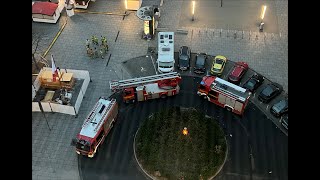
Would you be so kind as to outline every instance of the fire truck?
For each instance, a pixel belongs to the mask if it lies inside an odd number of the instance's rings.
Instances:
[[[245,89],[241,87],[224,80],[218,77],[212,76],[204,76],[200,84],[199,83],[197,94],[205,99],[230,111],[231,111],[236,114],[241,115],[242,115],[248,102],[251,93]]]
[[[137,100],[138,101],[145,101],[149,99],[164,98],[178,94],[180,89],[179,84],[181,77],[179,73],[175,72],[170,72],[172,73],[168,73],[143,77],[124,80],[116,81],[110,81],[110,88],[113,92],[122,91],[123,101],[127,103],[133,103]]]
[[[118,113],[118,105],[115,99],[108,99],[101,96],[98,101],[94,107],[85,120],[80,131],[77,135],[75,139],[72,139],[72,145],[76,147],[76,153],[87,156],[90,158],[94,157],[99,147],[104,141],[114,124],[116,120]]]

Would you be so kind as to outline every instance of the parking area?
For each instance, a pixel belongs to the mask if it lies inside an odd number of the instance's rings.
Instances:
[[[268,103],[262,103],[258,98],[259,94],[267,84],[273,82],[265,77],[264,76],[264,81],[255,91],[250,97],[250,101],[266,115],[284,134],[288,135],[288,130],[284,128],[281,124],[282,117],[277,118],[270,113],[270,109],[274,104],[280,100],[288,97],[288,94],[283,90],[279,96],[277,96]],[[157,56],[154,52],[153,54],[148,54],[148,56],[143,56],[139,57],[126,61],[125,61],[124,65],[129,72],[135,77],[140,77],[153,75],[157,73],[157,66],[156,62]],[[190,68],[182,72],[177,66],[178,62],[178,56],[179,56],[178,52],[174,52],[175,62],[175,71],[179,72],[182,75],[193,76],[198,77],[202,77],[205,75],[210,75],[210,69],[212,65],[213,60],[216,55],[207,55],[207,57],[205,65],[206,69],[206,73],[202,74],[197,74],[192,71],[195,65],[196,53],[191,53],[190,64]],[[235,62],[230,59],[228,59],[224,69],[220,78],[228,81],[228,76],[232,70],[233,66],[234,66]],[[249,68],[247,72],[243,76],[240,81],[239,86],[243,87],[243,85],[252,75],[258,73],[250,68],[250,63]],[[140,71],[136,71],[134,67],[140,68]],[[204,51],[200,53],[205,53]]]

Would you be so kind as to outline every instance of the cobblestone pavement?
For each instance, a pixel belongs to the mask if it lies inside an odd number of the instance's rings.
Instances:
[[[49,45],[63,23],[67,20],[66,26],[45,58],[50,61],[50,54],[54,55],[57,67],[64,68],[89,70],[92,81],[89,85],[77,117],[56,113],[46,113],[45,115],[51,129],[49,132],[43,113],[32,113],[32,179],[79,179],[77,160],[77,155],[70,144],[71,140],[79,130],[87,114],[100,96],[107,96],[111,94],[109,87],[109,80],[133,77],[121,63],[131,58],[146,55],[148,47],[156,47],[157,39],[148,42],[142,39],[143,22],[136,17],[132,12],[126,17],[114,15],[96,14],[77,13],[72,17],[67,17],[64,9],[57,24],[33,23],[33,31],[45,35],[41,42],[43,47]],[[260,33],[256,31],[242,31],[238,29],[227,29],[223,27],[192,27],[192,24],[184,23],[182,27],[178,21],[182,18],[181,9],[184,1],[172,0],[164,0],[161,10],[161,20],[159,24],[159,28],[166,28],[170,31],[175,31],[180,28],[188,31],[188,35],[176,33],[175,38],[175,51],[183,44],[191,47],[193,52],[205,52],[212,55],[222,54],[234,61],[246,61],[252,69],[260,73],[269,79],[283,85],[284,89],[288,92],[288,29],[287,24],[288,16],[288,0],[274,1],[278,21],[277,25],[278,33]],[[85,46],[85,40],[93,35],[100,36],[106,36],[109,44],[109,51],[105,58],[91,59],[86,55]],[[98,0],[94,2],[90,2],[88,10],[118,13],[125,13],[124,1],[110,0]],[[147,5],[160,4],[160,0],[143,0],[143,6]]]

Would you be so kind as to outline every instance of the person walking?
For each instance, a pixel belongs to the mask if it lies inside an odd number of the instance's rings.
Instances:
[[[104,48],[101,44],[100,49],[100,55],[103,60],[104,58]]]
[[[90,48],[90,42],[88,38],[86,41],[86,47],[87,49]]]
[[[97,58],[99,56],[97,48],[95,46],[94,50],[93,54],[94,52],[94,58]]]

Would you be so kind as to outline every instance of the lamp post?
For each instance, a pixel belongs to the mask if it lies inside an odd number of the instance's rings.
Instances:
[[[192,1],[192,21],[194,21],[194,15],[195,5],[195,1]]]
[[[259,27],[259,31],[262,32],[263,32],[263,27],[265,23],[263,21],[265,14],[267,6],[265,5],[262,6],[261,17],[260,15],[261,21]]]
[[[125,5],[126,11],[128,9],[127,6],[127,0],[125,0]]]

